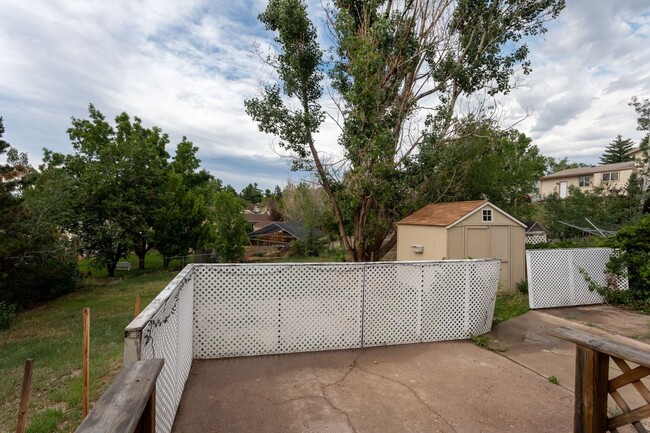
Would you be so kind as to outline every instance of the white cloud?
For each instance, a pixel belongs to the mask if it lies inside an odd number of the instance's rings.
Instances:
[[[230,1],[186,0],[103,1],[42,0],[27,2],[0,0],[3,17],[0,38],[3,54],[0,58],[0,116],[4,116],[7,141],[30,153],[31,160],[39,160],[42,146],[66,152],[71,151],[66,132],[72,116],[83,117],[91,101],[110,118],[122,111],[141,117],[146,125],[157,125],[170,134],[174,144],[185,134],[200,147],[200,154],[218,176],[239,188],[248,182],[282,184],[289,176],[288,163],[277,156],[272,144],[277,140],[260,132],[244,111],[243,100],[258,94],[259,84],[274,76],[252,52],[253,43],[258,42],[264,52],[273,49],[273,42],[256,17],[266,6],[266,0]],[[530,135],[546,154],[596,160],[604,147],[618,134],[638,140],[635,113],[627,104],[632,96],[650,97],[650,7],[645,0],[631,0],[623,2],[571,0],[557,21],[552,23],[544,39],[530,42],[534,73],[526,79],[526,84],[502,100],[513,121],[529,108],[534,114],[517,126]],[[328,120],[317,136],[323,152],[331,158],[336,158],[338,129],[333,121]],[[323,44],[328,44],[321,1],[310,0],[309,7]],[[324,107],[334,115],[334,105],[324,97]],[[258,162],[249,166],[240,162],[247,158]],[[242,167],[214,163],[220,159]]]

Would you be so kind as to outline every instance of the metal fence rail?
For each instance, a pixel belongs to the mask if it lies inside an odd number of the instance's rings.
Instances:
[[[466,338],[488,332],[491,326],[498,281],[500,261],[487,259],[419,262],[235,265],[188,265],[126,329],[125,364],[142,359],[165,358],[165,365],[157,383],[157,413],[156,432],[170,433],[193,357],[199,359],[341,349]]]
[[[596,304],[604,302],[602,296],[589,290],[588,284],[580,270],[584,270],[594,281],[603,286],[608,283],[605,266],[614,250],[609,248],[586,248],[584,249],[566,249],[532,250],[526,250],[528,287],[529,291],[529,304],[531,309]],[[628,278],[616,278],[615,283],[620,291],[628,288]]]

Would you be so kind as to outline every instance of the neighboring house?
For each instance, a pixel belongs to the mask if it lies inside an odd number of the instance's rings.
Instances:
[[[244,216],[249,225],[247,232],[255,231],[273,222],[272,218],[269,214],[263,213],[252,213],[248,211],[245,211]]]
[[[541,178],[540,194],[542,198],[548,197],[550,195],[557,192],[561,198],[565,198],[569,193],[569,187],[573,185],[578,187],[583,191],[590,191],[595,187],[602,186],[608,189],[621,189],[625,188],[632,173],[642,164],[645,157],[643,151],[639,148],[634,148],[625,155],[635,158],[631,161],[618,163],[576,168],[564,170],[550,174]]]
[[[316,238],[320,238],[324,236],[323,232],[317,229],[311,229],[311,231],[299,222],[272,222],[259,229],[247,234],[252,243],[259,244],[287,244],[296,240],[306,240],[310,234]]]
[[[525,279],[525,224],[485,200],[431,204],[403,219],[397,223],[397,261],[479,258],[500,258],[502,264],[500,273],[501,287],[507,290],[514,290],[517,283]]]
[[[536,222],[526,222],[525,241],[526,244],[531,244],[546,243],[548,240],[547,236],[548,232],[542,225]]]
[[[575,186],[584,191],[590,191],[595,187],[603,186],[608,189],[621,189],[625,188],[629,178],[636,168],[636,161],[629,161],[627,162],[569,169],[550,174],[541,178],[541,194],[544,198],[557,192],[561,198],[565,198],[569,193],[569,186]]]

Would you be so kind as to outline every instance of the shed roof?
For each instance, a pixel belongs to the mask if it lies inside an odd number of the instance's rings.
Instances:
[[[527,227],[523,223],[486,200],[477,200],[473,201],[467,201],[443,203],[436,203],[428,205],[396,223],[399,225],[415,225],[440,226],[450,228],[482,208],[489,204],[490,206],[504,215],[520,226]]]
[[[635,168],[635,161],[627,161],[625,162],[587,167],[581,167],[568,169],[553,173],[543,177],[542,180],[561,178],[574,177],[610,171],[615,171]]]

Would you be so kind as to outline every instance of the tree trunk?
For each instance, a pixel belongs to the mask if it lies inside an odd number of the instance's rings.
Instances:
[[[136,240],[135,244],[134,251],[138,258],[138,270],[145,270],[145,257],[149,249],[149,247],[146,239],[143,235]]]
[[[116,260],[114,260],[108,263],[107,266],[108,274],[108,278],[114,278],[115,274],[116,265],[119,258]]]
[[[170,259],[168,257],[164,257],[163,260],[163,268],[164,270],[168,270],[169,268]]]

